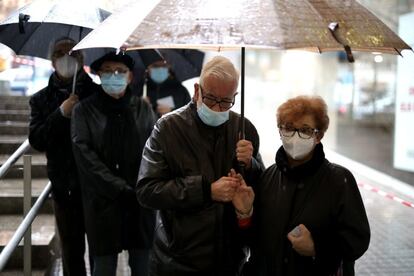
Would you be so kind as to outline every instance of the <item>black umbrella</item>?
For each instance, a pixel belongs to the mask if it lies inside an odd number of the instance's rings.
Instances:
[[[18,55],[34,56],[48,59],[50,45],[57,39],[64,37],[72,38],[75,41],[79,41],[86,36],[89,32],[111,14],[107,11],[99,8],[92,4],[91,1],[43,0],[37,0],[13,12],[4,20],[0,24],[0,42],[8,46]],[[85,61],[87,64],[100,56],[104,52],[86,51],[86,57]]]
[[[205,54],[202,51],[186,49],[141,49],[143,50],[131,51],[127,52],[129,53],[138,52],[141,59],[146,67],[151,64],[155,62],[160,60],[164,60],[168,62],[171,66],[174,73],[177,79],[181,82],[191,78],[197,77],[200,75],[202,67]]]

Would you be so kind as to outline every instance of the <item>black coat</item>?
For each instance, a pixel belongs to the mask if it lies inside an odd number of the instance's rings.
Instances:
[[[160,84],[155,83],[149,78],[147,82],[147,96],[149,97],[155,113],[157,109],[157,100],[163,98],[170,96],[172,97],[174,102],[174,106],[173,110],[177,109],[189,103],[191,99],[190,95],[187,89],[174,77],[171,77],[164,82]]]
[[[231,168],[236,168],[235,160],[235,150],[238,139],[238,124],[241,116],[231,111],[229,121],[218,127],[211,127],[202,123],[196,112],[196,105],[192,103],[159,119],[145,147],[137,187],[137,195],[140,203],[147,207],[159,210],[153,252],[150,267],[152,275],[234,275],[240,261],[243,256],[235,212],[231,203],[212,202],[210,185],[221,177],[227,175]],[[256,179],[264,168],[259,153],[259,139],[256,128],[246,119],[246,139],[252,142],[254,149],[252,168],[247,174],[248,179]]]
[[[115,100],[101,90],[96,94],[74,108],[72,123],[72,134],[73,148],[79,171],[85,216],[85,223],[90,249],[93,255],[100,256],[114,254],[124,249],[141,248],[147,248],[151,247],[155,219],[153,211],[141,207],[136,199],[134,189],[138,174],[142,151],[146,140],[150,134],[155,121],[155,116],[149,104],[137,96],[132,96],[130,90],[121,100]],[[107,129],[118,129],[119,133],[114,133],[117,142],[106,140]],[[129,114],[130,118],[124,117],[124,114]],[[113,158],[120,158],[119,162]]]
[[[55,74],[52,74],[49,80],[48,86],[33,95],[30,99],[31,114],[29,132],[29,141],[32,147],[39,151],[46,152],[48,176],[52,184],[52,193],[55,200],[62,204],[66,204],[71,195],[75,195],[80,200],[79,184],[76,167],[72,151],[70,128],[70,119],[63,116],[59,108],[63,101],[68,98],[72,88],[72,82],[64,84],[57,78]],[[81,101],[98,89],[98,86],[92,82],[91,78],[82,71],[78,76],[76,87],[76,93]]]
[[[306,163],[292,169],[288,164],[286,154],[282,146],[278,151],[275,164],[270,167],[264,172],[260,182],[255,188],[254,226],[256,230],[256,240],[252,252],[252,263],[256,265],[251,275],[287,276],[294,275],[332,275],[337,271],[341,261],[347,264],[351,263],[362,255],[368,248],[370,237],[370,229],[364,206],[357,185],[353,176],[348,170],[325,159],[322,144],[317,144],[312,159]],[[313,237],[316,254],[315,258],[300,256],[292,247],[286,235],[298,224],[304,224],[308,229]]]

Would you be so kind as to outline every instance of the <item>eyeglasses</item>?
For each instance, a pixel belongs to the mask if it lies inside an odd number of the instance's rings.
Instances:
[[[113,69],[105,68],[107,69],[101,69],[99,72],[102,74],[119,75],[117,74],[125,74],[129,71],[126,69]]]
[[[287,137],[293,137],[295,133],[296,131],[301,139],[309,139],[319,132],[317,129],[309,127],[295,128],[291,126],[280,125],[279,127],[279,131],[282,136]]]
[[[78,51],[74,51],[70,53],[70,55],[69,54],[67,51],[59,50],[55,51],[52,55],[52,58],[58,58],[62,57],[67,54],[70,56],[76,58],[80,57],[83,55]]]
[[[207,92],[204,96],[203,93],[203,89],[200,84],[200,89],[202,97],[203,102],[210,108],[214,107],[217,103],[219,105],[220,109],[221,110],[225,110],[229,109],[234,105],[235,101],[235,97],[237,94],[238,93],[234,94],[232,99],[226,98],[222,98],[216,97],[208,93]]]

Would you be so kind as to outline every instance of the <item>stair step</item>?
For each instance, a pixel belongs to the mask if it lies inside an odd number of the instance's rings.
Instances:
[[[6,96],[2,95],[4,96],[0,96],[0,109],[5,110],[11,109],[12,110],[29,110],[30,108],[29,102],[30,98],[31,97],[23,96]]]
[[[23,179],[2,179],[0,182],[0,214],[23,214]],[[32,206],[46,186],[49,180],[47,179],[32,179]],[[53,214],[53,203],[51,197],[45,201],[39,212],[43,214]]]
[[[2,102],[0,98],[0,109],[5,110],[30,110],[29,100],[26,101],[28,102]]]
[[[27,125],[30,119],[30,111],[28,110],[0,110],[0,121],[20,121],[27,122]]]
[[[22,270],[19,270],[14,269],[10,270],[5,270],[0,273],[1,276],[22,276],[23,274]],[[34,270],[32,268],[32,271],[31,276],[44,276],[49,275],[48,270],[45,269],[41,270],[38,269]]]
[[[0,98],[1,101],[4,102],[28,102],[30,98],[30,96],[26,96],[12,95],[1,95]]]
[[[17,148],[28,138],[27,136],[17,135],[0,135],[0,153],[2,154],[6,154],[10,155],[14,153]],[[29,149],[28,153],[37,153],[37,151],[33,149]]]
[[[9,121],[0,121],[0,133],[8,135],[28,135],[29,133],[29,127],[28,122],[15,121],[11,121],[7,120]]]
[[[53,250],[51,252],[51,248],[55,248],[55,222],[54,215],[45,215],[41,214],[36,217],[32,225],[32,268],[44,268],[48,267],[51,261]],[[16,215],[0,215],[0,249],[3,250],[4,246],[8,243],[11,238],[23,219],[22,216]],[[11,269],[16,268],[21,268],[23,265],[23,246],[21,241],[19,245],[13,253],[6,266],[6,267]]]
[[[47,161],[45,155],[41,153],[36,153],[34,154],[29,152],[28,154],[32,155],[32,159],[31,174],[33,179],[38,178],[47,178]],[[9,170],[5,176],[5,177],[10,178],[23,178],[23,156],[17,160],[17,161]],[[0,155],[0,165],[4,164],[10,156],[11,155]]]

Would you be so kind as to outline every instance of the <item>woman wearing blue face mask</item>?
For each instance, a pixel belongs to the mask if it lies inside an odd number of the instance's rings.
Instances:
[[[142,208],[136,200],[134,189],[140,165],[142,150],[146,141],[152,130],[156,118],[150,105],[140,97],[133,95],[129,86],[132,79],[133,61],[129,56],[113,52],[101,57],[90,66],[99,75],[101,82],[101,90],[77,106],[73,113],[72,128],[72,137],[74,153],[80,174],[82,194],[84,205],[86,228],[90,252],[94,262],[93,276],[110,275],[116,276],[117,256],[123,250],[128,250],[131,275],[147,275],[149,251],[151,245],[155,218],[153,212]]]
[[[148,97],[155,111],[159,117],[171,111],[179,108],[187,104],[191,99],[188,90],[176,78],[169,64],[164,61],[157,61],[148,66],[146,73],[146,90],[146,95],[143,95]]]

